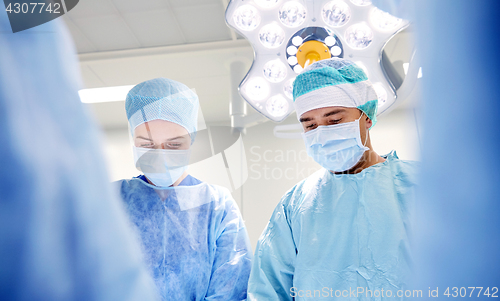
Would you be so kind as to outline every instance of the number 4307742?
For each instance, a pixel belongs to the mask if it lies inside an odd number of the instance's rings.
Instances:
[[[21,3],[23,4],[17,3],[9,3],[9,4],[5,10],[9,13],[41,13],[45,11],[50,13],[59,14],[61,13],[60,8],[61,10],[61,6],[60,3],[50,3],[46,5],[45,3]]]
[[[491,287],[491,292],[489,287],[483,288],[485,287],[466,287],[468,288],[463,287],[457,288],[459,287],[452,287],[450,293],[450,288],[448,287],[444,293],[445,296],[450,297],[466,297],[467,295],[468,290],[470,290],[469,298],[470,297],[479,297],[483,296],[492,297],[498,297],[498,288],[496,287]],[[476,291],[477,295],[473,292]]]

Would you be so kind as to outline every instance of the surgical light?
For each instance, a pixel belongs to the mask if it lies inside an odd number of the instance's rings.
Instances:
[[[351,17],[351,12],[349,6],[344,1],[340,0],[331,1],[324,5],[322,12],[322,15],[324,22],[333,27],[341,27],[349,21]]]
[[[324,59],[331,58],[331,54],[329,49],[325,43],[319,41],[313,40],[305,42],[300,46],[296,55],[299,66],[305,68],[315,62]]]
[[[345,39],[348,45],[356,49],[363,49],[368,47],[372,43],[373,39],[373,32],[370,27],[363,23],[360,23],[353,25],[348,28],[345,33]]]
[[[386,90],[385,89],[382,84],[378,83],[373,84],[373,86],[376,93],[380,104],[378,105],[382,105],[386,103],[388,95]]]
[[[303,71],[303,67],[302,66],[297,64],[298,65],[295,65],[293,69],[295,73],[299,74],[300,73]]]
[[[289,56],[287,60],[290,66],[295,66],[298,62],[297,57],[294,55],[290,55],[292,56]],[[295,51],[295,55],[297,52],[298,51]]]
[[[366,67],[362,62],[358,61],[356,61],[355,64],[363,70],[365,74],[369,77],[369,73],[367,68]]]
[[[301,25],[305,21],[306,17],[306,8],[302,4],[297,1],[289,1],[284,3],[281,7],[279,11],[279,19],[283,25],[290,27],[297,27]]]
[[[298,47],[299,46],[303,43],[303,38],[299,36],[294,36],[292,39],[292,44]]]
[[[366,6],[372,4],[372,1],[370,0],[351,0],[352,3],[359,6]]]
[[[399,25],[402,21],[402,19],[394,17],[388,13],[381,10],[377,8],[374,8],[371,13],[371,14],[370,18],[373,25],[377,28],[381,30],[392,30],[398,27]]]
[[[292,45],[288,47],[287,50],[287,54],[291,56],[297,55],[296,54],[298,50],[298,48],[293,45]]]
[[[330,47],[335,45],[336,44],[336,40],[333,36],[329,36],[325,38],[325,44]]]
[[[293,112],[293,83],[297,75],[310,65],[317,61],[334,57],[347,58],[361,65],[370,80],[375,83],[379,100],[379,114],[387,110],[397,101],[397,92],[382,63],[383,49],[389,40],[409,25],[408,21],[397,18],[376,8],[369,0],[326,0],[322,1],[300,0],[230,0],[226,12],[226,23],[249,41],[254,50],[254,62],[239,87],[240,94],[253,108],[271,120],[281,122]]]
[[[286,78],[287,72],[287,68],[285,64],[280,60],[279,59],[275,59],[266,63],[264,66],[264,70],[263,70],[265,78],[269,81],[274,83],[278,83],[282,81]]]
[[[266,106],[267,111],[273,116],[278,117],[284,116],[288,111],[289,104],[287,100],[280,94],[278,94],[268,99]]]
[[[240,6],[234,14],[233,17],[235,25],[240,29],[246,31],[251,31],[258,27],[261,21],[261,17],[258,10],[254,6],[250,5],[244,5]]]
[[[280,0],[255,0],[255,3],[259,6],[266,9],[267,8],[271,8],[275,6],[279,1]]]
[[[332,55],[337,57],[341,55],[342,54],[342,50],[339,46],[335,46],[330,49],[332,50],[330,50]]]
[[[269,87],[268,83],[264,79],[260,77],[255,77],[257,78],[253,78],[246,84],[245,89],[247,96],[248,97],[253,100],[258,101],[264,100],[268,95],[269,93]]]
[[[283,42],[285,38],[285,33],[283,29],[278,25],[274,23],[271,23],[266,25],[262,27],[259,33],[259,38],[262,44],[263,45],[268,48],[276,48],[280,46]]]
[[[283,88],[285,96],[287,96],[289,99],[293,99],[293,86],[294,78],[292,78],[286,82]]]

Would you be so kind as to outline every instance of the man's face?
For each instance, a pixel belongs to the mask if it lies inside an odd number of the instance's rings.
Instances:
[[[333,107],[328,107],[316,109],[307,112],[301,115],[300,120],[305,132],[311,131],[319,126],[325,126],[345,123],[348,122],[352,122],[360,118],[361,114],[360,110],[356,108],[348,108],[344,107],[332,106]],[[360,121],[360,127],[361,135],[363,142],[366,138],[366,131],[372,126],[372,121],[364,114]]]
[[[172,122],[161,120],[152,120],[154,121],[147,122],[140,125],[135,129],[134,140],[135,147],[158,149],[162,149],[185,150],[190,148],[191,142],[190,136],[188,132],[184,127]]]

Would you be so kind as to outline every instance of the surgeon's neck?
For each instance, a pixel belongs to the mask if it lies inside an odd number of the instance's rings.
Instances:
[[[184,172],[180,178],[175,182],[171,185],[174,186],[178,186],[188,175],[187,171],[184,171]]]
[[[341,172],[335,172],[331,171],[332,173],[337,174],[355,174],[359,173],[363,170],[372,166],[376,164],[384,162],[386,160],[375,152],[372,147],[369,135],[368,134],[367,140],[365,146],[369,148],[369,150],[365,151],[363,155],[356,165],[352,168],[348,170]]]

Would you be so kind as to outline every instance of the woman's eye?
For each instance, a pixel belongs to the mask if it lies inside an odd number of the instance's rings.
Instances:
[[[332,120],[329,122],[335,124],[340,122],[342,119],[338,119],[336,120]]]
[[[311,125],[307,125],[306,128],[309,129],[314,127],[316,125],[314,124],[309,124]]]
[[[182,145],[182,143],[165,143],[163,144],[162,145],[162,149],[177,149],[181,147]]]
[[[154,144],[150,143],[146,144],[141,144],[140,147],[145,148],[153,148],[154,146]]]

